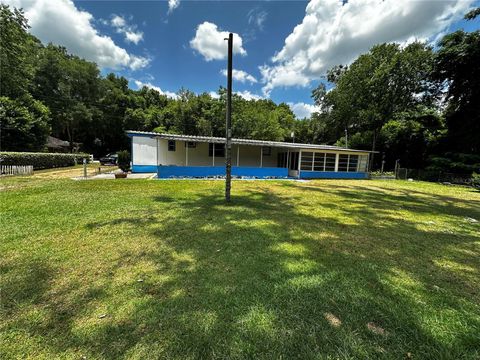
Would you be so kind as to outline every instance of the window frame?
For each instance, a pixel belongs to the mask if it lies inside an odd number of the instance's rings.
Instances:
[[[219,143],[209,143],[208,150],[208,155],[209,157],[213,157],[213,153],[215,156],[216,157],[225,157],[225,144]],[[215,154],[214,154],[213,149],[213,145],[215,145]],[[220,152],[222,154],[217,154]]]
[[[174,140],[168,140],[167,147],[168,151],[175,152],[176,150],[176,141]],[[173,148],[172,146],[173,143]]]

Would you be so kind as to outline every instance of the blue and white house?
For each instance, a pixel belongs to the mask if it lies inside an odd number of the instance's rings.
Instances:
[[[291,178],[312,179],[316,178],[359,179],[368,178],[368,171],[369,151],[351,149],[334,146],[242,139],[232,138],[232,176],[237,177],[268,178]],[[215,137],[180,135],[151,132],[127,131],[127,135],[132,139],[132,172],[137,173],[154,172],[161,178],[204,177],[225,176],[225,138]]]

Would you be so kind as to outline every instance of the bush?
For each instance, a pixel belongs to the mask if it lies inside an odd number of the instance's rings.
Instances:
[[[472,175],[471,182],[472,186],[477,187],[475,188],[480,188],[480,174],[474,172]]]
[[[63,153],[46,153],[12,152],[0,152],[0,165],[32,165],[35,170],[61,167],[72,166],[78,163],[82,163],[84,158],[86,158],[88,163],[90,158],[88,154],[82,153],[73,154]]]
[[[124,151],[120,151],[117,153],[118,157],[118,165],[120,169],[124,172],[128,172],[130,169],[130,163],[131,159],[130,154],[127,150],[122,150]]]

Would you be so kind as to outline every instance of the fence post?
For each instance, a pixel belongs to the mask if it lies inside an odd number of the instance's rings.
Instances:
[[[85,157],[83,160],[83,171],[84,177],[86,180],[87,176],[87,165],[86,167],[87,161]]]

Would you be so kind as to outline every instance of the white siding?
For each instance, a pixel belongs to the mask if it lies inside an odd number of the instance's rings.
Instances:
[[[176,146],[175,147],[175,151],[168,151],[168,140],[164,139],[159,139],[158,142],[159,165],[170,165],[185,166],[185,147],[183,141],[175,141]]]
[[[146,137],[140,136],[133,136],[132,139],[132,146],[133,154],[132,163],[135,165],[157,165],[157,148],[156,144],[157,140],[153,138]]]

